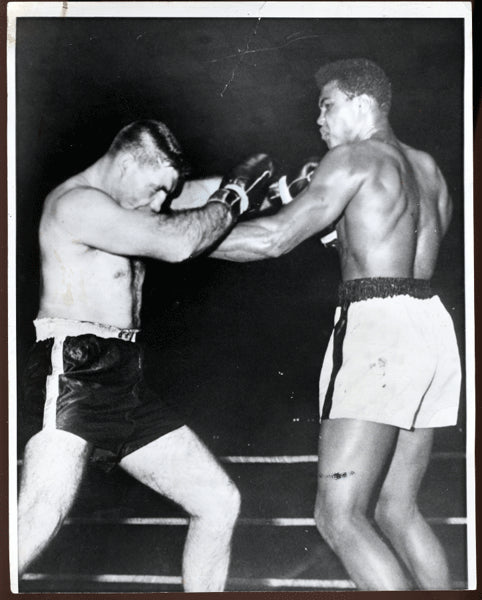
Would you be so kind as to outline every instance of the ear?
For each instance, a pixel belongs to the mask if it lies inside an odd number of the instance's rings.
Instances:
[[[366,94],[362,94],[358,96],[357,95],[357,99],[359,107],[362,113],[366,114],[364,113],[370,112],[374,109],[375,101],[373,97]]]
[[[123,153],[120,158],[119,163],[119,167],[122,175],[124,175],[127,171],[134,160],[130,153]]]
[[[172,165],[166,158],[162,158],[159,156],[157,156],[156,160],[157,164],[161,169],[163,168],[172,167]]]

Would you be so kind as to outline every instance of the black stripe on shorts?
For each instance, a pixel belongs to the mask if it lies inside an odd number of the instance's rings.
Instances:
[[[333,343],[333,362],[332,371],[323,406],[321,419],[329,419],[332,406],[334,388],[336,377],[342,365],[343,359],[343,344],[346,333],[349,303],[344,303],[341,308],[341,314],[334,328]]]

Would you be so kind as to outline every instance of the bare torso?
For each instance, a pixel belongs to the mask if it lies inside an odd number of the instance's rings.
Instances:
[[[38,318],[49,317],[90,321],[126,328],[139,327],[142,287],[145,270],[143,263],[140,259],[112,254],[86,245],[77,241],[74,232],[70,231],[57,216],[57,206],[59,201],[66,192],[83,185],[82,179],[74,177],[52,191],[46,199],[40,226],[39,235],[41,258],[41,291]],[[85,194],[89,194],[89,188],[85,187]]]
[[[398,142],[388,143],[372,139],[361,143],[353,150],[360,153],[364,171],[363,182],[353,197],[348,203],[337,224],[338,244],[343,280],[365,277],[411,277],[428,279],[432,277],[441,241],[450,221],[451,205],[443,178],[434,161],[429,155]]]

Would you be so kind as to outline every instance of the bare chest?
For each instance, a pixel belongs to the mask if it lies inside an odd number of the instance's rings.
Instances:
[[[90,266],[91,272],[94,277],[96,273],[107,285],[109,281],[114,288],[123,288],[135,292],[139,291],[143,284],[145,272],[145,267],[142,260],[112,255],[102,252],[98,252],[92,259]]]
[[[135,303],[140,295],[145,273],[145,268],[141,260],[114,255],[100,251],[89,249],[85,251],[74,251],[61,253],[59,249],[49,256],[50,260],[44,261],[44,279],[50,279],[57,286],[67,286],[80,297],[82,296],[88,299],[95,298],[96,302],[102,302],[105,298],[109,303],[128,302],[131,298]]]

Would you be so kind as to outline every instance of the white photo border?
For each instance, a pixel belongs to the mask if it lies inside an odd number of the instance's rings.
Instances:
[[[16,19],[22,17],[109,17],[190,18],[213,17],[244,18],[377,18],[464,18],[464,197],[465,257],[465,324],[467,428],[466,432],[467,552],[468,590],[477,589],[476,566],[475,454],[475,360],[474,279],[473,161],[472,42],[472,7],[470,2],[233,2],[98,2],[10,2],[7,7],[7,121],[8,247],[8,337],[9,343],[8,362],[9,394],[9,538],[11,590],[18,593],[17,563],[17,472],[16,427],[17,423],[16,392],[17,371],[16,366],[16,220],[16,208],[15,157],[16,153],[15,62]]]

